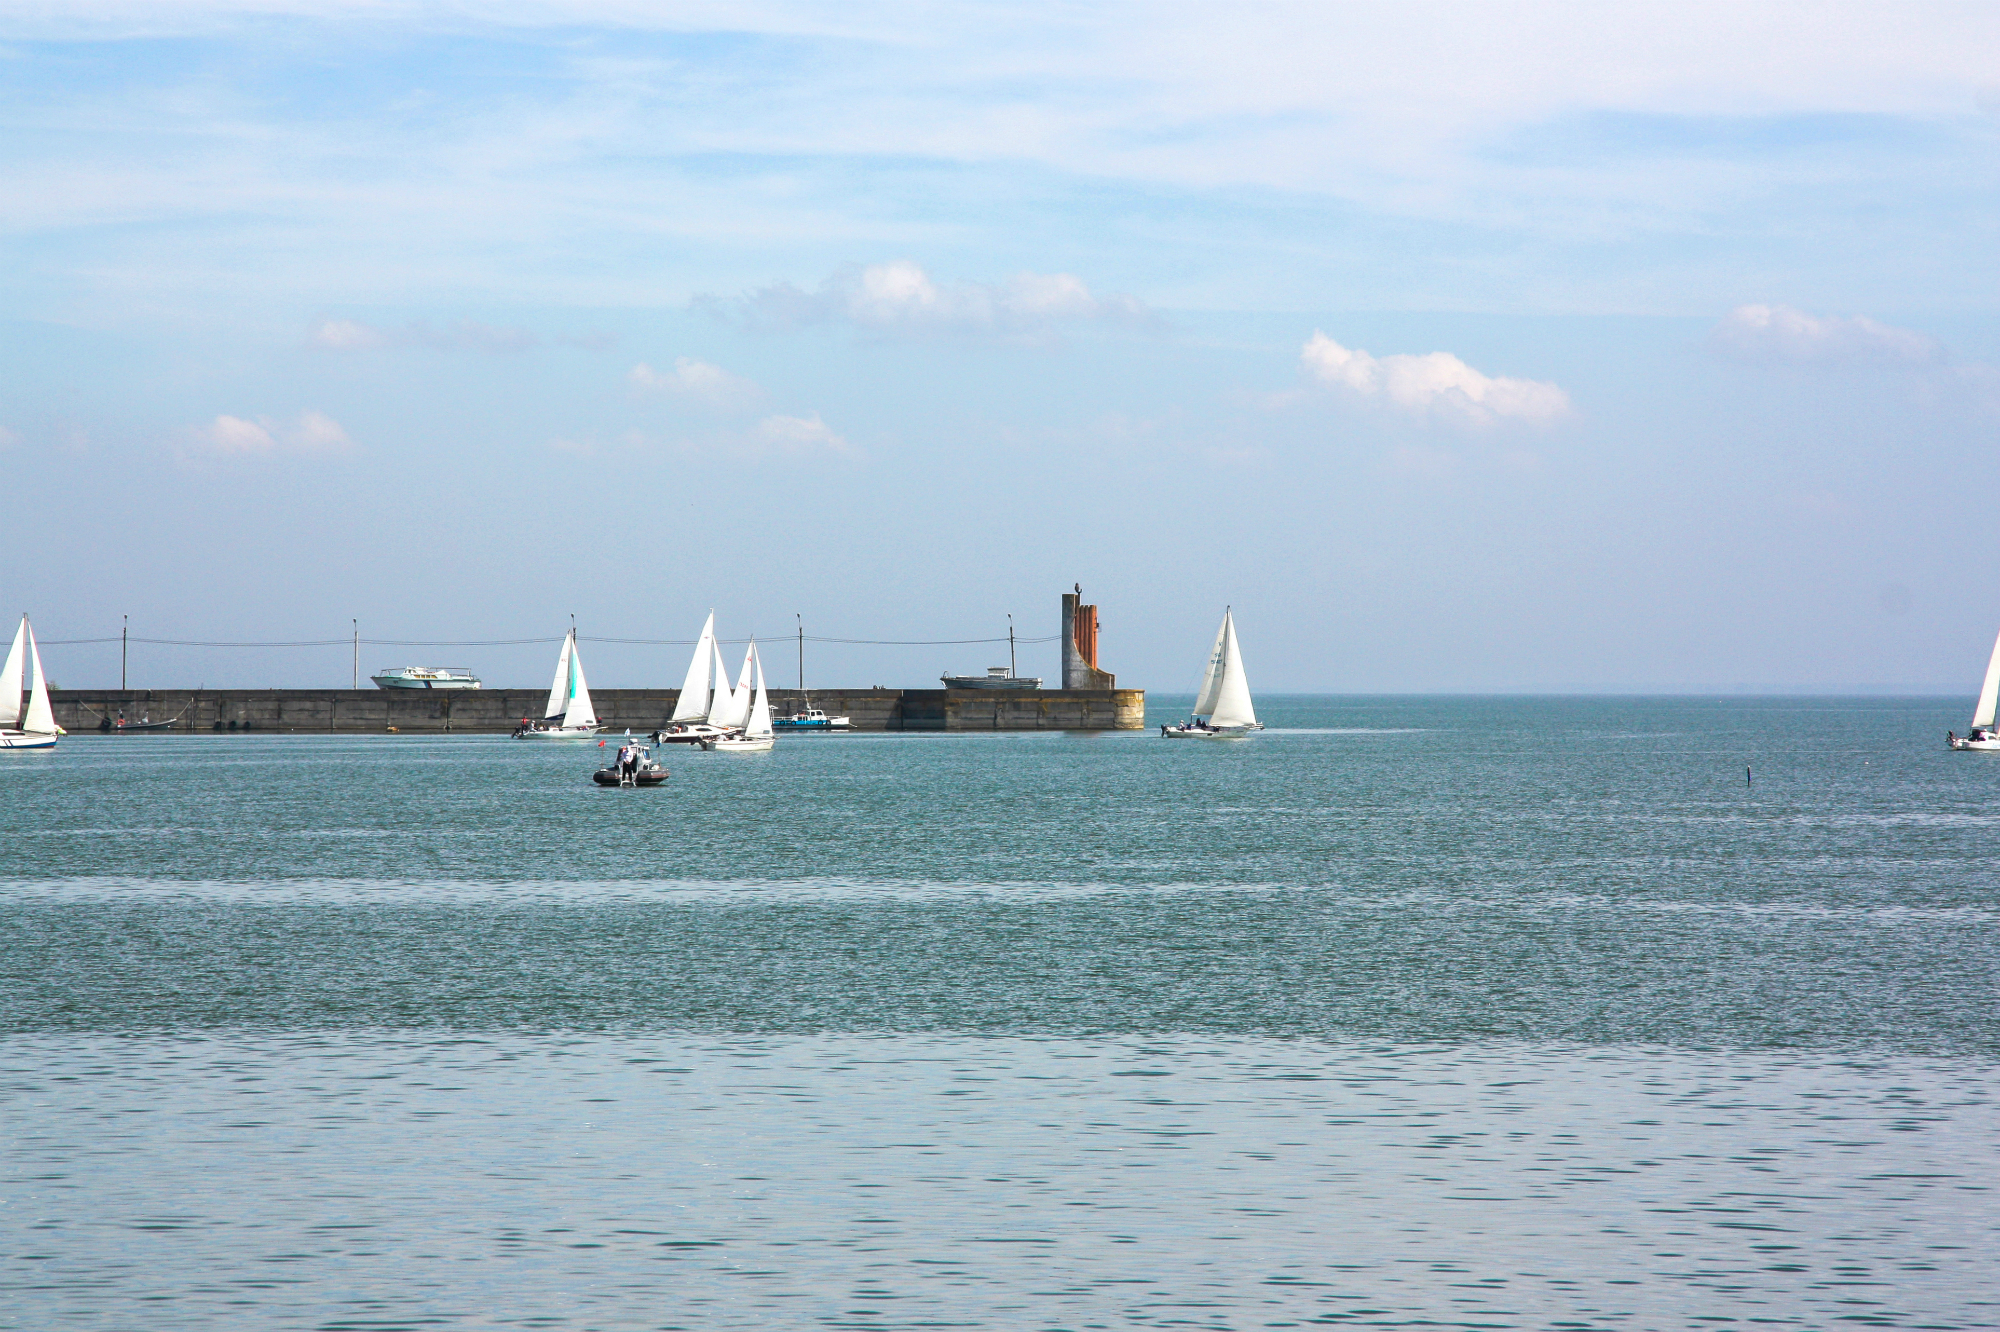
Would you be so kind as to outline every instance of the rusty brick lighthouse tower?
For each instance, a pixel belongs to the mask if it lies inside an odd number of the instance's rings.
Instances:
[[[1062,688],[1066,690],[1110,690],[1115,688],[1115,675],[1098,668],[1098,652],[1099,626],[1097,606],[1081,604],[1081,591],[1079,583],[1073,593],[1062,595]]]

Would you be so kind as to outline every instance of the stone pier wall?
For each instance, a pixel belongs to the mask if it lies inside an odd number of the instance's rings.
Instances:
[[[127,722],[174,720],[179,732],[509,732],[525,717],[539,717],[547,697],[547,689],[371,690],[209,690],[53,691],[52,702],[58,723],[78,736],[98,733],[122,713]],[[1004,691],[962,690],[811,690],[811,703],[833,715],[847,715],[861,731],[985,731],[1138,729],[1144,727],[1144,691],[1132,689]],[[592,689],[592,698],[603,725],[614,731],[648,732],[667,723],[679,696],[678,689]],[[799,698],[797,690],[770,690],[774,716],[794,711]]]

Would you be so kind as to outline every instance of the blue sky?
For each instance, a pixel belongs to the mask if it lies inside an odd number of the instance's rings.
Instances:
[[[711,605],[724,631],[908,639],[1052,632],[1056,594],[1078,580],[1103,607],[1105,661],[1127,684],[1189,690],[1223,604],[1233,604],[1259,688],[1353,690],[1899,685],[1971,689],[2000,618],[1994,539],[1970,513],[2000,487],[2000,15],[1989,6],[1178,5],[0,4],[0,464],[18,498],[0,532],[0,605],[32,611],[44,639],[101,637],[126,613],[147,637],[202,639],[385,638],[554,638],[575,612],[586,636],[689,638]],[[148,650],[143,683],[340,684],[345,652]],[[979,649],[825,649],[813,672],[827,683],[912,684],[990,664]],[[458,655],[498,684],[542,677],[544,649],[381,650],[364,667]],[[600,683],[673,683],[681,652],[602,644],[591,659]],[[115,683],[116,655],[84,645],[48,653],[61,683]]]

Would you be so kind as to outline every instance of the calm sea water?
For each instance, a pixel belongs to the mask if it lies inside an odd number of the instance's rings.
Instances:
[[[2000,757],[1944,752],[1957,700],[1262,699],[1271,731],[1242,743],[1165,742],[1155,734],[793,737],[770,755],[673,754],[665,790],[595,789],[595,748],[492,737],[75,737],[53,754],[0,757],[1,1328],[1382,1327],[1981,1327],[1999,1324],[2000,877],[1988,856],[2000,815]]]

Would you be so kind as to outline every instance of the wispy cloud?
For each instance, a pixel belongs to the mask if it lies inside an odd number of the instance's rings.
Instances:
[[[631,386],[640,391],[667,394],[719,410],[747,407],[761,400],[766,395],[757,383],[706,361],[684,356],[676,358],[671,370],[657,371],[644,362],[634,366],[627,376]]]
[[[1118,294],[1096,294],[1074,274],[1021,272],[998,283],[967,282],[939,283],[918,263],[900,260],[873,265],[845,267],[809,291],[790,283],[772,284],[733,300],[704,297],[697,302],[725,318],[764,329],[780,330],[820,324],[843,323],[876,333],[910,335],[937,333],[995,333],[1015,335],[1046,335],[1063,327],[1095,323],[1142,325],[1157,319],[1137,298]]]
[[[442,328],[420,321],[389,327],[372,325],[348,319],[326,319],[312,326],[308,340],[313,347],[330,352],[359,352],[391,347],[421,347],[444,350],[466,350],[490,353],[509,353],[527,351],[541,344],[542,339],[530,331],[514,327],[489,325],[462,319]]]
[[[853,450],[848,441],[824,422],[818,413],[814,412],[805,416],[773,415],[762,418],[749,437],[764,453],[796,456],[816,453],[851,454]]]
[[[1565,415],[1572,409],[1568,394],[1554,383],[1483,374],[1451,353],[1373,355],[1364,350],[1346,348],[1317,329],[1300,354],[1307,372],[1319,382],[1361,397],[1383,399],[1402,409],[1421,414],[1439,412],[1482,424],[1503,418],[1543,424]]]
[[[182,458],[198,455],[216,458],[329,455],[350,451],[355,445],[345,429],[331,417],[317,410],[307,410],[287,422],[268,417],[246,418],[222,413],[206,424],[181,432]]]
[[[1906,368],[1940,365],[1946,360],[1945,349],[1938,341],[1915,331],[1884,324],[1864,316],[1819,316],[1781,305],[1747,304],[1733,309],[1711,329],[1710,344],[1718,353],[1740,360],[1809,364]]]

